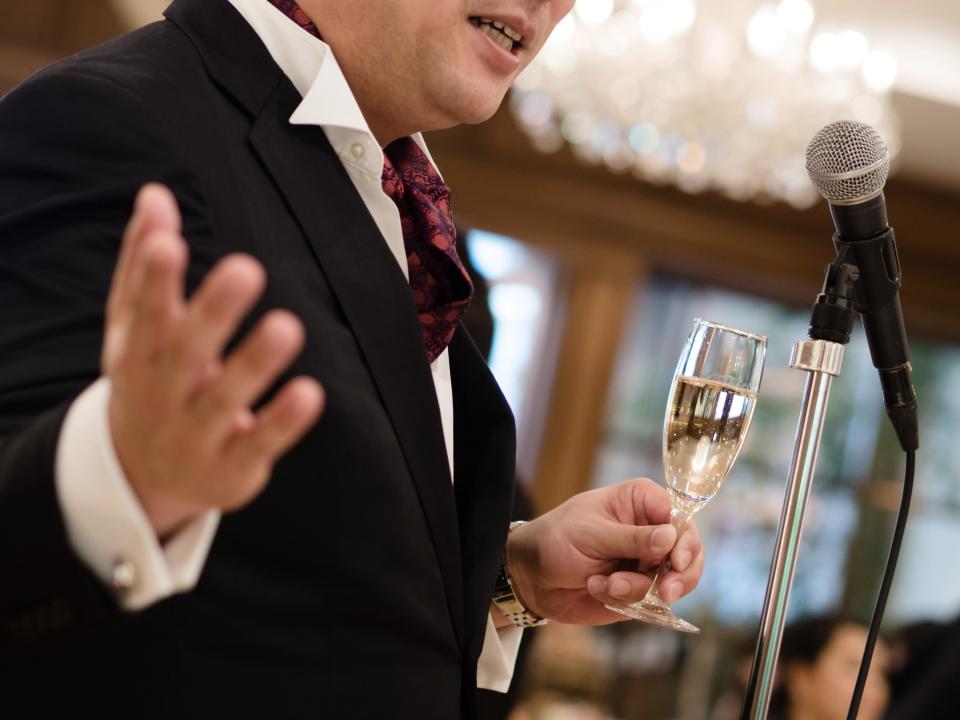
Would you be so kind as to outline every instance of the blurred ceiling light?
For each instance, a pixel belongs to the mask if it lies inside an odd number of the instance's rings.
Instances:
[[[847,30],[837,34],[837,45],[840,51],[840,62],[842,67],[847,70],[858,70],[863,64],[867,56],[869,49],[868,41],[862,33],[854,30]]]
[[[813,7],[808,0],[782,0],[777,7],[777,12],[785,30],[792,34],[804,34],[809,30],[813,23],[815,15]]]
[[[636,19],[641,35],[650,42],[659,43],[665,42],[688,31],[694,22],[696,14],[696,8],[691,0],[648,0],[644,2],[634,3],[634,7],[639,9]]]
[[[655,183],[672,182],[688,193],[714,188],[737,200],[764,202],[776,199],[804,208],[819,199],[804,173],[803,152],[814,133],[831,120],[857,118],[875,125],[894,154],[900,145],[898,123],[889,103],[889,90],[896,78],[897,62],[889,53],[871,49],[867,38],[856,29],[817,29],[811,0],[727,0],[723,3],[687,0],[577,0],[575,8],[557,27],[539,57],[516,79],[510,107],[536,148],[549,153],[568,143],[579,159],[618,171],[631,170],[636,176]]]
[[[768,58],[774,56],[783,48],[786,38],[786,32],[781,18],[774,5],[763,5],[756,12],[750,20],[747,30],[748,42],[751,49],[758,57]]]
[[[690,142],[685,144],[678,150],[676,163],[679,169],[686,174],[696,174],[703,170],[706,162],[706,154],[702,145],[697,142]]]
[[[614,4],[613,0],[579,0],[576,4],[575,8],[576,16],[583,22],[592,25],[596,25],[604,23],[614,11]]]
[[[882,51],[874,51],[867,56],[863,66],[863,77],[868,87],[875,92],[882,93],[889,91],[897,77],[897,63],[895,58],[889,53]]]
[[[840,58],[843,51],[837,34],[830,32],[821,32],[814,37],[809,48],[810,63],[813,69],[825,74],[836,72],[841,66]]]
[[[658,148],[660,144],[660,136],[659,132],[655,126],[648,122],[642,122],[634,125],[629,132],[629,144],[636,152],[642,155],[646,155],[655,152]]]

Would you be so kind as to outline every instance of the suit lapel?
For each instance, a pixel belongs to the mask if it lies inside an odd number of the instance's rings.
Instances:
[[[386,408],[413,478],[434,543],[457,639],[463,645],[463,592],[456,505],[448,469],[441,421],[434,386],[409,285],[321,128],[290,125],[289,118],[301,99],[295,88],[280,72],[256,36],[239,14],[223,0],[179,0],[167,14],[190,35],[217,81],[255,116],[249,141],[298,222],[318,264],[342,308]],[[228,37],[230,50],[220,52]]]

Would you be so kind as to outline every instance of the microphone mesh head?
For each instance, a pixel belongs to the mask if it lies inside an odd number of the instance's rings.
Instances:
[[[877,131],[868,124],[854,121],[838,121],[825,126],[814,137],[806,149],[806,168],[810,179],[824,198],[832,204],[855,204],[872,198],[882,193],[889,171],[889,156],[887,147]]]

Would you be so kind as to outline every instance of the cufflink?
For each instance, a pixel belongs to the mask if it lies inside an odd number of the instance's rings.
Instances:
[[[136,570],[133,564],[127,560],[119,560],[114,563],[112,571],[112,584],[115,589],[120,590],[128,590],[136,583]]]

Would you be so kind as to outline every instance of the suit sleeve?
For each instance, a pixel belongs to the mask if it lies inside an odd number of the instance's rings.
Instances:
[[[58,495],[56,466],[59,440],[75,400],[98,380],[105,304],[123,232],[138,189],[148,181],[164,182],[175,192],[181,209],[188,244],[213,233],[195,174],[180,154],[161,116],[103,71],[66,62],[36,75],[0,101],[0,577],[4,577],[4,591],[0,595],[0,648],[51,644],[70,634],[121,620],[124,608],[120,597],[75,549]],[[187,286],[207,270],[192,259]]]

